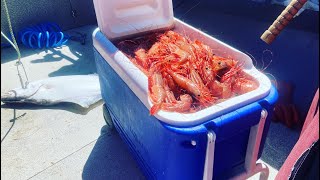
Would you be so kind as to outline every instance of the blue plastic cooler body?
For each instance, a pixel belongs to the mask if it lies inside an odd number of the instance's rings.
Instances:
[[[148,179],[193,179],[202,179],[203,176],[207,144],[207,134],[209,130],[213,130],[216,135],[214,158],[213,179],[221,179],[222,175],[230,173],[235,169],[244,166],[246,152],[250,130],[250,128],[258,123],[260,119],[262,109],[268,110],[268,113],[260,146],[259,156],[260,158],[270,123],[270,119],[273,107],[278,97],[277,91],[272,87],[268,96],[256,102],[247,105],[206,122],[192,127],[176,127],[162,122],[153,116],[149,116],[149,111],[135,94],[113,69],[102,55],[106,53],[98,51],[116,51],[111,42],[106,39],[102,40],[98,37],[103,36],[99,31],[94,37],[95,45],[101,48],[94,48],[95,60],[100,82],[102,96],[108,109],[116,128],[123,140],[127,143],[132,154]]]

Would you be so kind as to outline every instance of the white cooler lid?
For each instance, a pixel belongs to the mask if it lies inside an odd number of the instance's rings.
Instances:
[[[96,13],[99,18],[97,17],[100,30],[102,31],[104,35],[111,39],[143,33],[149,31],[172,28],[174,24],[173,13],[172,0],[110,0],[94,0],[95,4]]]

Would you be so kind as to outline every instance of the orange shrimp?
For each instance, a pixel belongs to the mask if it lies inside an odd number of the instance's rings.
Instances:
[[[257,89],[259,85],[258,82],[257,82],[253,80],[248,79],[241,77],[240,78],[236,78],[234,83],[232,87],[233,92],[239,94],[243,94],[251,91]]]
[[[200,54],[200,58],[202,58],[206,60],[210,60],[211,59],[213,55],[212,51],[210,47],[202,43],[198,40],[195,40],[194,44],[193,42],[193,46],[195,47],[195,50],[196,48],[199,56]]]
[[[165,83],[165,90],[169,89],[174,92],[178,91],[177,90],[177,87],[172,77],[165,71],[162,72],[162,73]]]
[[[194,57],[195,59],[194,48],[191,44],[190,44],[187,42],[180,40],[175,43],[181,50],[182,50],[188,53]]]
[[[159,56],[162,56],[170,54],[170,48],[169,44],[171,43],[167,43],[157,42],[150,51],[150,53],[155,52],[153,53]]]
[[[149,97],[153,105],[150,110],[151,115],[156,114],[159,110],[181,112],[190,112],[198,110],[234,96],[236,94],[242,94],[256,89],[259,85],[254,78],[246,74],[242,70],[242,65],[231,58],[225,58],[214,54],[211,48],[198,40],[192,41],[187,37],[173,31],[167,31],[159,35],[151,34],[152,35],[136,38],[118,44],[125,52],[132,62],[148,76],[148,91]]]
[[[172,90],[169,86],[168,79],[164,79],[164,87],[166,94],[165,102],[168,103],[175,103],[177,101]]]
[[[221,70],[224,69],[229,68],[229,69],[235,66],[236,66],[237,62],[235,60],[231,59],[224,58],[216,55],[215,54],[212,58],[213,71],[216,73]]]
[[[221,77],[220,81],[223,82],[231,82],[231,84],[234,80],[236,76],[241,70],[241,65],[236,65],[232,67]]]
[[[204,87],[204,86],[203,82],[201,78],[197,72],[196,70],[191,67],[190,70],[190,77],[191,81],[192,81],[202,87]]]
[[[148,56],[157,54],[161,48],[160,49],[161,43],[157,42],[156,43],[152,45],[150,49],[148,51]]]
[[[206,105],[214,100],[212,96],[210,94],[208,90],[206,90],[206,87],[196,83],[189,79],[181,75],[170,70],[167,70],[167,72],[171,75],[173,79],[179,86],[193,94],[197,100],[202,104],[200,105]]]
[[[193,101],[191,96],[188,94],[182,94],[184,95],[180,95],[180,100],[178,101],[173,102],[169,103],[162,103],[161,108],[163,110],[170,111],[181,112],[185,112],[189,110],[190,110],[191,106]]]
[[[208,84],[211,93],[213,94],[211,95],[224,99],[231,97],[232,95],[231,83],[222,83],[217,80],[213,80],[215,81],[210,82],[209,86]]]
[[[185,112],[189,110],[190,110],[191,106],[193,101],[191,96],[188,94],[180,95],[180,100],[176,100],[176,99],[173,93],[170,89],[166,82],[166,79],[164,79],[164,87],[166,95],[165,102],[162,103],[156,106],[153,106],[150,111],[150,114],[153,115],[159,111],[160,109],[165,111],[176,112]]]
[[[139,49],[135,51],[135,59],[136,59],[138,64],[140,64],[143,68],[148,69],[149,65],[148,59],[147,56],[145,49]]]
[[[173,41],[173,39],[168,36],[169,31],[168,31],[164,33],[159,36],[159,41],[161,42],[168,43]]]
[[[166,79],[164,79],[164,88],[166,92],[167,97],[166,95],[165,103],[162,103],[161,105],[161,109],[167,111],[184,112],[189,110],[191,106],[193,101],[191,96],[188,94],[186,94],[180,95],[180,100],[176,100],[176,99],[173,92],[170,89],[167,83]]]
[[[170,40],[174,42],[178,40],[185,41],[183,42],[188,42],[188,40],[184,37],[177,33],[173,31],[167,31],[165,34],[166,36],[170,38]]]
[[[180,49],[180,48],[177,47],[173,53],[179,57],[179,59],[178,63],[181,64],[187,61],[190,55],[185,51]]]
[[[196,97],[200,97],[201,95],[200,87],[195,83],[193,82],[189,79],[169,69],[165,70],[170,74],[173,79],[177,84],[178,85],[183,88],[195,95]]]
[[[188,38],[184,37],[177,33],[173,31],[167,31],[165,34],[171,39],[171,43],[172,42],[175,44],[181,49],[185,51],[191,55],[194,55],[194,48],[190,42],[191,42]]]
[[[148,81],[149,96],[151,100],[151,101],[154,105],[152,106],[150,110],[150,114],[152,115],[157,112],[160,108],[161,107],[161,103],[163,103],[166,97],[166,93],[164,88],[163,86],[164,84],[162,76],[159,72],[155,72],[148,77]]]
[[[197,98],[201,104],[202,105],[208,105],[212,104],[215,100],[216,98],[211,94],[209,89],[205,86],[200,76],[195,69],[191,68],[190,73],[190,77],[191,81],[197,84],[200,88],[201,92],[201,96]]]
[[[205,61],[203,64],[203,65],[200,72],[199,72],[202,79],[204,83],[205,84],[207,85],[208,84],[217,78],[214,77],[216,77],[216,73],[213,71],[213,67],[211,62],[209,61]]]

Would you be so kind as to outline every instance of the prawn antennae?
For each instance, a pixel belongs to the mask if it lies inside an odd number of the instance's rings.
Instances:
[[[183,18],[181,17],[183,17],[193,9],[199,5],[201,1],[202,0],[199,0],[198,3],[193,6],[182,15],[178,18],[181,19]]]
[[[263,62],[264,64],[264,56],[265,52],[269,52],[271,56],[269,63],[261,70],[263,72],[264,71],[271,65],[272,61],[273,54],[272,51],[266,49],[266,50],[263,51],[262,63]]]

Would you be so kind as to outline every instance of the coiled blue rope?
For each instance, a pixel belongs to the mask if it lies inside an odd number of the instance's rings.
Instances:
[[[21,43],[28,47],[33,48],[41,48],[58,47],[63,45],[67,42],[70,37],[69,35],[63,33],[61,29],[56,23],[48,22],[47,23],[43,23],[30,27],[25,28],[19,32],[19,38]]]

